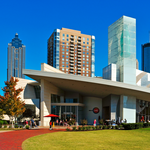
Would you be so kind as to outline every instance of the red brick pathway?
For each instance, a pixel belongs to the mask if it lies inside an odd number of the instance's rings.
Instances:
[[[16,131],[4,132],[0,133],[0,150],[21,150],[22,148],[21,146],[24,140],[28,139],[28,138],[42,134],[50,133],[54,132],[63,131],[65,130],[51,130],[51,131],[48,129],[39,129],[35,130],[22,130]]]

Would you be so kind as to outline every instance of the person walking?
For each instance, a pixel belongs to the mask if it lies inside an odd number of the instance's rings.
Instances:
[[[94,121],[94,125],[93,123],[94,127],[96,127],[96,118]]]
[[[52,121],[50,120],[49,126],[50,124],[50,129],[48,130],[52,130]]]

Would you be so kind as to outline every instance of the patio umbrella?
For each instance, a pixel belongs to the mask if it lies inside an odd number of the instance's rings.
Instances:
[[[43,117],[60,117],[58,115],[50,114],[45,116]]]

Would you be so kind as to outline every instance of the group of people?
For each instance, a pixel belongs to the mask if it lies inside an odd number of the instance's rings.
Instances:
[[[28,122],[26,119],[24,122],[25,128],[28,124],[30,127],[31,128],[38,127],[36,124],[36,123],[33,118]]]

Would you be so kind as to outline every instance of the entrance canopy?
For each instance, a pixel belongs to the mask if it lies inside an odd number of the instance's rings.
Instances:
[[[111,94],[118,95],[128,95],[136,97],[136,99],[142,99],[140,100],[150,101],[150,89],[148,88],[135,85],[126,84],[126,83],[119,82],[97,78],[82,76],[67,74],[63,73],[59,73],[43,71],[31,70],[23,69],[23,74],[24,74],[37,81],[38,81],[40,84],[41,80],[45,80],[49,82],[59,88],[65,91],[72,91],[80,93],[82,95],[87,96],[91,96],[96,97],[103,98]]]

